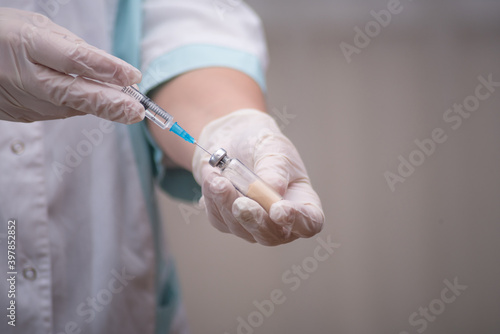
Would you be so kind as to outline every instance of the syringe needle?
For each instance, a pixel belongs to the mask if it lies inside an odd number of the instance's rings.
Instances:
[[[207,154],[212,155],[212,154],[200,145],[198,144],[200,143],[196,142],[194,143],[201,149],[207,153]]]

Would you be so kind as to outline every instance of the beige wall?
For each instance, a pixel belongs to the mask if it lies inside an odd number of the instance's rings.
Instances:
[[[386,9],[388,1],[327,1],[255,0],[249,2],[263,18],[267,31],[271,62],[269,74],[269,108],[296,116],[283,129],[301,151],[313,183],[322,199],[327,219],[320,238],[340,244],[333,254],[319,253],[323,262],[311,259],[319,244],[316,237],[273,248],[249,244],[233,236],[220,233],[209,225],[204,215],[161,195],[162,209],[170,215],[165,224],[171,248],[176,256],[187,309],[193,333],[237,334],[238,317],[260,321],[254,301],[269,299],[272,291],[283,293],[271,315],[259,327],[239,333],[297,334],[302,333],[374,334],[430,333],[500,333],[500,87],[454,130],[455,121],[447,123],[443,118],[447,110],[475,93],[481,76],[500,82],[500,1],[402,1],[402,11],[348,63],[339,46],[342,41],[353,45],[355,25],[362,28],[371,20],[370,11]],[[404,183],[397,183],[393,193],[384,177],[386,170],[397,174],[398,156],[418,158],[416,140],[427,140],[438,127],[446,137]],[[304,265],[312,272],[304,279],[289,271],[293,265]],[[455,281],[466,290],[453,292],[447,286]],[[428,319],[418,313],[429,307]],[[226,4],[237,6],[238,2],[227,0]],[[194,213],[186,220],[183,213]]]

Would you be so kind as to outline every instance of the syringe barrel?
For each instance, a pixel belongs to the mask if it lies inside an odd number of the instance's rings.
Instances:
[[[163,129],[170,129],[174,123],[173,121],[173,117],[150,99],[132,86],[127,86],[122,88],[122,92],[126,93],[140,102],[144,106],[145,110],[145,116]]]

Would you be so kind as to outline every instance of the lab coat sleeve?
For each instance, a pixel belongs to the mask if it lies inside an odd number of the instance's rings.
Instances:
[[[267,64],[267,53],[264,35],[260,19],[247,4],[239,0],[146,0],[144,4],[143,33],[142,41],[141,68],[143,79],[140,86],[143,91],[147,92],[161,84],[183,73],[196,69],[208,67],[226,67],[238,70],[250,76],[265,90],[265,84],[264,75]]]

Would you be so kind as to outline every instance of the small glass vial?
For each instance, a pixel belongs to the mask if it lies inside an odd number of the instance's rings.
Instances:
[[[226,177],[240,193],[254,200],[258,203],[269,213],[271,205],[278,201],[282,200],[281,196],[241,162],[237,159],[228,157],[227,153],[224,149],[220,148],[212,154],[209,160],[209,164],[213,167],[219,168],[222,176]]]

